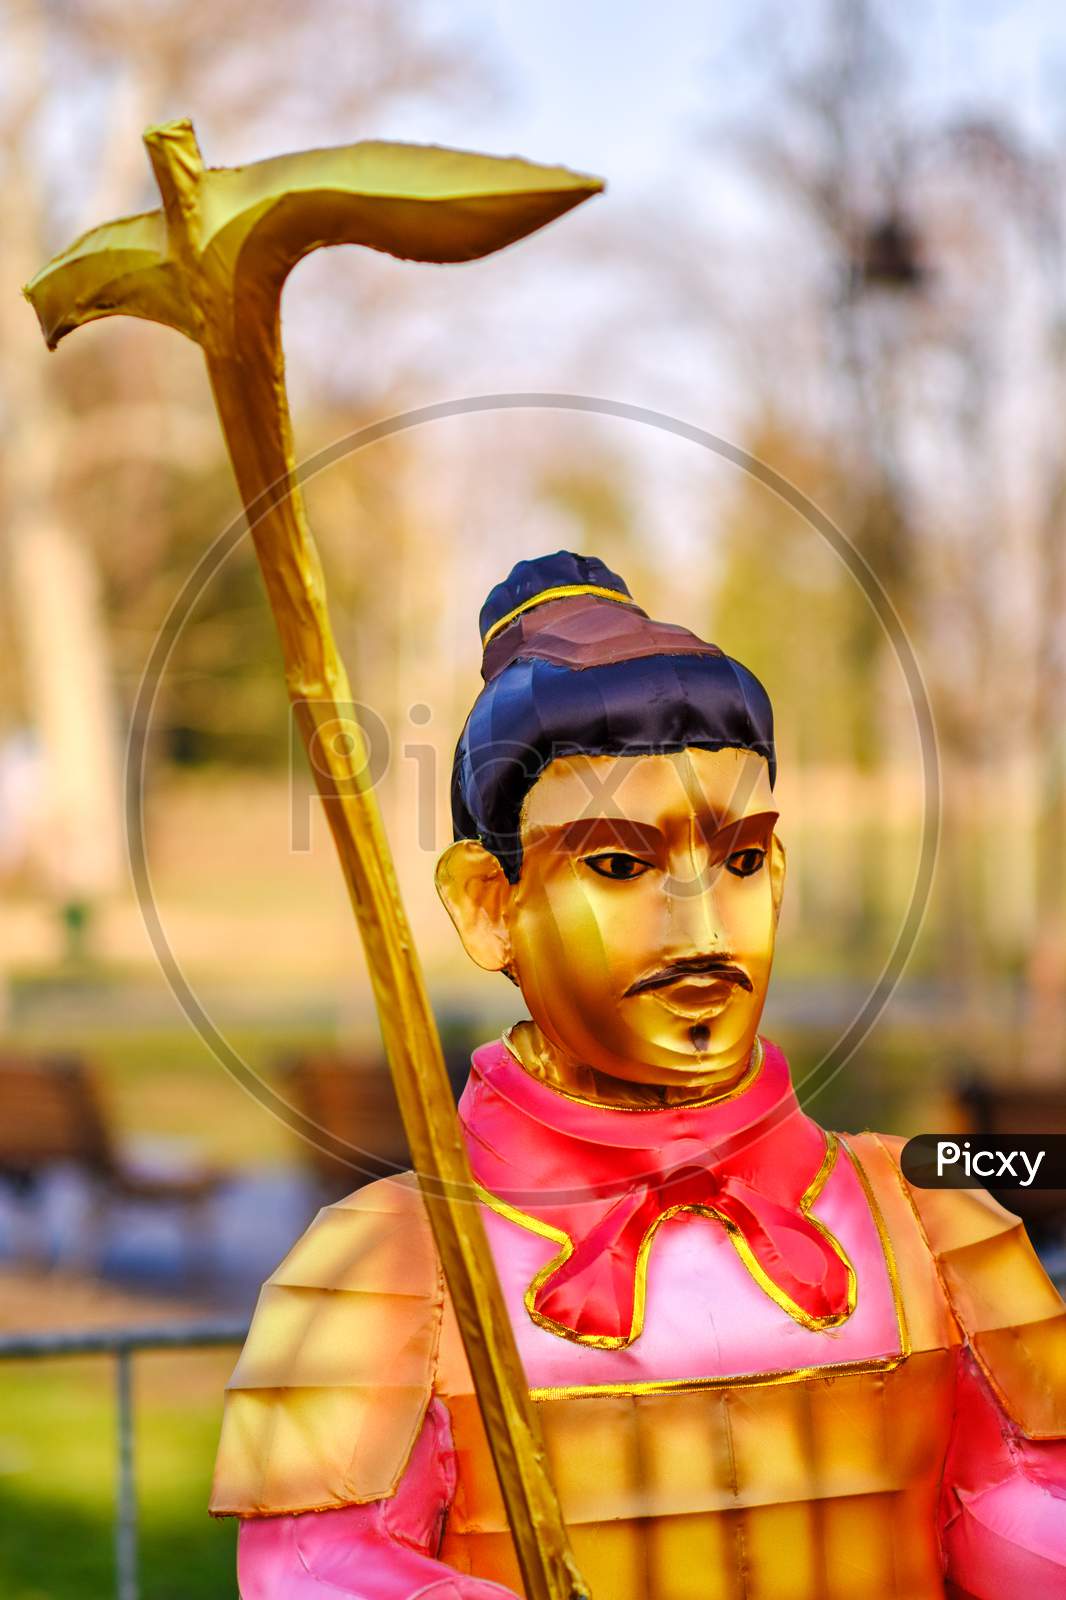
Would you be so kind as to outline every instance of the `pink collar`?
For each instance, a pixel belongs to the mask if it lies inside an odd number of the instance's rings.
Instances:
[[[479,1048],[458,1109],[476,1181],[489,1195],[564,1244],[564,1248],[533,1289],[530,1313],[547,1327],[586,1342],[613,1347],[630,1342],[639,1262],[663,1218],[687,1209],[715,1216],[725,1225],[750,1270],[793,1316],[810,1327],[833,1327],[847,1318],[854,1302],[854,1276],[834,1240],[806,1214],[827,1154],[826,1134],[798,1109],[784,1054],[770,1042],[763,1043],[763,1064],[743,1090],[706,1105],[645,1110],[602,1107],[575,1100],[530,1077],[500,1040]]]

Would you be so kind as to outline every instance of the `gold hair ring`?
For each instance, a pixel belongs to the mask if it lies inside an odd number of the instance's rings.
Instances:
[[[604,586],[575,584],[560,586],[542,591],[523,602],[492,624],[483,637],[482,644],[484,649],[506,627],[524,613],[536,606],[553,600],[584,595],[591,595],[639,608],[636,601],[632,597]]]

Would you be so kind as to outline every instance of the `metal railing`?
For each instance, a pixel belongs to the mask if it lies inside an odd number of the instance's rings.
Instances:
[[[133,1420],[132,1366],[133,1354],[143,1351],[205,1348],[244,1343],[248,1320],[222,1320],[127,1328],[0,1335],[0,1360],[32,1360],[90,1355],[114,1355],[116,1362],[116,1437],[118,1457],[114,1544],[117,1600],[138,1600],[138,1527]]]

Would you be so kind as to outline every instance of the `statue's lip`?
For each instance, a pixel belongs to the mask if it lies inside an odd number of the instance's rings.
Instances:
[[[626,992],[627,997],[649,992],[670,989],[670,998],[680,1000],[700,996],[708,999],[716,990],[728,987],[741,987],[753,993],[753,984],[747,973],[733,962],[709,960],[700,962],[680,962],[668,965],[645,978],[635,981]]]
[[[738,985],[729,979],[705,977],[679,981],[652,991],[654,999],[667,1010],[691,1022],[710,1019],[725,1010],[732,1000]]]

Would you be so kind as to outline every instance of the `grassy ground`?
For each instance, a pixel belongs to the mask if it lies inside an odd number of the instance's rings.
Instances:
[[[105,1600],[114,1593],[113,1521],[116,1462],[113,1366],[107,1358],[7,1364],[0,1369],[0,1592],[6,1600]],[[235,1358],[232,1351],[144,1354],[135,1363],[137,1477],[140,1508],[142,1600],[217,1600],[236,1595],[233,1526],[211,1520],[205,1510],[218,1429],[220,1392]]]

